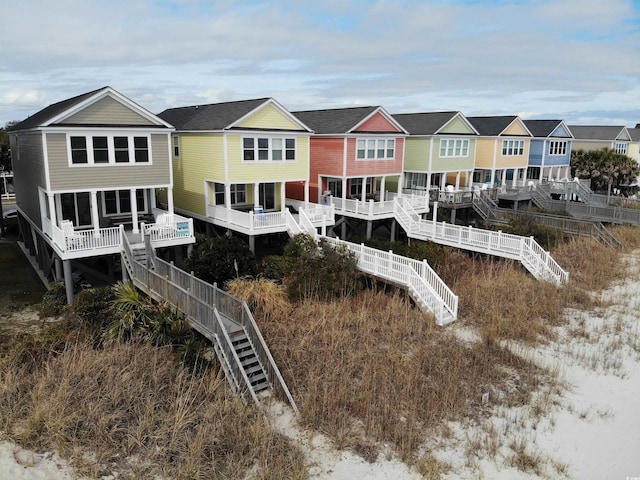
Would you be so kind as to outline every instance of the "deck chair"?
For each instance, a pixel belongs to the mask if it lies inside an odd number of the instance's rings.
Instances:
[[[82,248],[84,236],[76,232],[74,228],[72,220],[61,220],[60,225],[67,243],[67,248]]]

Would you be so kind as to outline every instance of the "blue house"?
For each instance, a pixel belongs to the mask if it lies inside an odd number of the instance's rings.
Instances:
[[[573,136],[569,128],[563,120],[525,120],[524,123],[531,133],[533,137],[530,142],[529,159],[527,174],[527,180],[540,181],[549,179],[556,180],[570,178],[570,162]]]

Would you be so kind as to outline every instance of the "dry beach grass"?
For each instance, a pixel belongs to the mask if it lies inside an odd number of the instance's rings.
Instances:
[[[569,466],[536,449],[522,431],[552,424],[567,387],[556,366],[539,361],[533,350],[556,348],[564,334],[591,344],[597,340],[589,321],[576,312],[601,310],[616,300],[595,293],[626,275],[621,254],[589,240],[575,239],[552,252],[557,261],[570,271],[570,285],[560,288],[533,279],[516,265],[450,251],[439,272],[460,298],[460,321],[447,328],[438,328],[431,317],[415,309],[401,292],[366,291],[357,296],[324,303],[313,299],[292,305],[280,285],[264,279],[234,281],[230,289],[253,305],[256,317],[301,411],[300,425],[328,436],[335,447],[349,450],[371,462],[396,455],[426,478],[441,478],[451,468],[473,468],[484,458],[502,459],[507,467],[549,478],[569,477]],[[276,432],[257,410],[238,401],[216,370],[197,376],[181,368],[167,350],[144,344],[119,345],[101,349],[61,324],[21,335],[5,334],[0,345],[0,428],[4,436],[35,450],[57,450],[83,473],[96,476],[120,471],[120,478],[274,478],[307,478],[308,470],[303,453],[291,440]],[[574,360],[595,369],[621,370],[612,353],[633,341],[633,333],[620,322],[597,327],[613,339],[603,347],[601,357],[613,357],[610,363],[571,342]],[[616,232],[629,250],[638,247],[636,230],[619,228]],[[467,463],[461,467],[439,452],[456,444]],[[579,407],[577,414],[588,418],[608,412]]]

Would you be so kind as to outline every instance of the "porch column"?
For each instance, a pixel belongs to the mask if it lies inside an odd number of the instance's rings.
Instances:
[[[342,198],[344,201],[347,197],[347,180],[348,179],[344,178],[342,180]]]
[[[225,193],[224,191],[225,199],[225,204],[227,210],[231,209],[231,191],[230,184],[226,183],[225,184]]]
[[[54,226],[59,227],[60,223],[60,219],[59,221],[55,205],[55,201],[54,194],[50,193],[47,193],[47,199],[49,207],[50,218],[52,226]]]
[[[441,172],[440,179],[440,189],[443,190],[445,189],[446,181],[446,174],[442,173]]]
[[[134,188],[130,190],[130,197],[131,211],[133,227],[133,234],[139,234],[138,219],[137,203],[136,194],[136,189]]]
[[[285,211],[286,197],[286,192],[285,183],[283,180],[281,183],[280,201],[281,199],[281,211],[283,212]]]
[[[97,197],[97,191],[91,191],[90,194],[91,207],[92,221],[94,227],[94,231],[97,236],[100,227],[99,222],[98,202]]]
[[[173,214],[174,212],[174,204],[173,193],[172,188],[167,188],[167,203],[168,213]]]
[[[259,198],[259,183],[254,183],[254,207],[258,206],[259,204],[260,199]],[[264,205],[263,208],[264,210]]]
[[[157,208],[156,199],[156,194],[155,189],[150,189],[148,190],[150,198],[149,200],[150,202],[150,208],[152,214],[153,210]],[[206,206],[209,203],[205,203]]]
[[[459,170],[456,174],[455,189],[459,191],[460,185],[461,172]]]
[[[431,181],[432,175],[430,171],[429,173],[427,173],[426,181],[426,185],[427,193],[430,189],[431,185]]]
[[[306,180],[304,182],[304,199],[305,205],[309,203],[309,182],[310,181]]]
[[[522,179],[521,186],[526,186],[527,178],[526,171],[527,173],[527,167],[524,167],[522,173]]]
[[[501,185],[505,185],[506,187],[506,181],[507,169],[505,168],[506,169],[502,169],[501,181]]]
[[[467,171],[466,174],[466,185],[469,189],[470,188],[472,187],[473,179],[473,171]]]
[[[362,201],[366,201],[366,197],[367,183],[368,179],[367,177],[363,177],[362,182],[362,186],[361,199]]]
[[[401,173],[398,177],[398,183],[397,192],[398,196],[401,196],[404,192],[403,193],[404,185],[404,173]]]
[[[519,171],[519,169],[515,168],[517,169],[513,169],[512,180],[512,187],[515,188],[517,187],[517,179]],[[506,172],[506,169],[505,170]]]
[[[383,175],[381,178],[380,189],[380,201],[384,201],[385,199],[385,192],[386,180],[386,176]]]

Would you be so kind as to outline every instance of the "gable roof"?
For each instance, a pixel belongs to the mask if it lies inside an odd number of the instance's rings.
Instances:
[[[401,132],[406,133],[405,129],[390,115],[380,106],[368,106],[364,107],[355,107],[291,112],[301,121],[312,129],[317,134],[345,134],[353,132],[359,125],[379,112],[393,124]]]
[[[555,131],[562,126],[571,137],[572,133],[564,122],[563,120],[548,120],[544,119],[542,120],[524,120],[523,122],[534,137],[539,138],[544,138],[552,136]]]
[[[26,130],[47,126],[57,126],[58,122],[76,113],[83,108],[107,96],[111,96],[143,116],[154,122],[157,126],[171,128],[170,124],[166,123],[156,116],[127,98],[109,86],[105,86],[95,90],[52,104],[37,112],[21,122],[11,127],[11,131]]]
[[[457,116],[458,116],[475,132],[468,135],[476,135],[477,131],[475,129],[460,112],[454,111],[449,112],[429,112],[401,114],[394,114],[393,117],[408,131],[410,135],[433,135],[437,133]]]
[[[175,126],[177,130],[222,130],[230,128],[235,123],[270,100],[270,98],[260,98],[247,100],[226,102],[211,104],[187,106],[167,109],[157,115],[161,118]]]
[[[475,117],[466,117],[467,119],[481,136],[500,136],[514,121],[519,120],[519,116],[477,116]],[[524,129],[528,131],[527,127],[523,124]]]
[[[588,125],[568,125],[575,139],[580,140],[613,141],[622,135],[628,138],[628,132],[625,126],[610,126]]]

